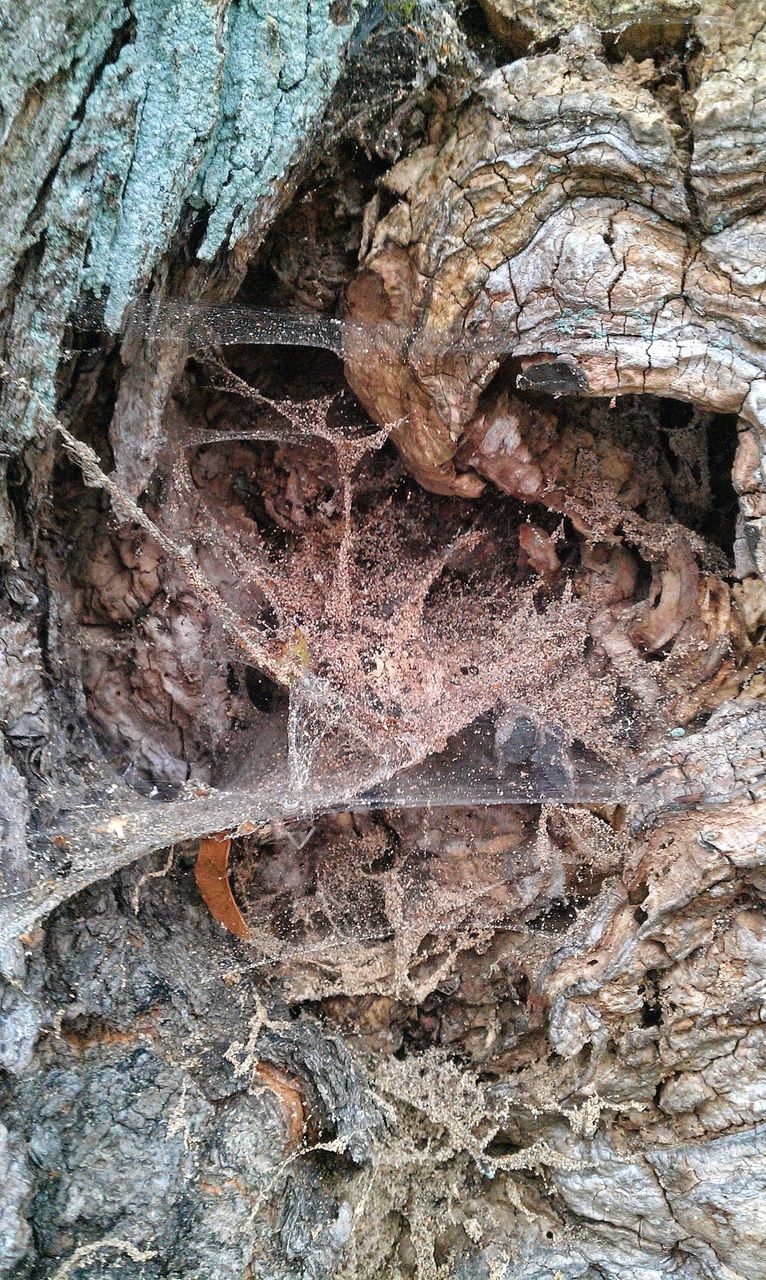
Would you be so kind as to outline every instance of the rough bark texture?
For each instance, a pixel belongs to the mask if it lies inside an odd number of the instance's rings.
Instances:
[[[3,455],[0,533],[5,600],[0,646],[0,973],[0,1275],[25,1280],[309,1278],[755,1280],[766,1275],[766,713],[763,706],[766,545],[766,28],[760,3],[483,0],[479,6],[225,3],[149,0],[103,4],[16,4],[2,26],[0,319]],[[312,311],[339,338],[344,360],[277,345],[227,347],[183,332],[167,299]],[[479,784],[510,773],[526,781],[484,806]],[[353,806],[352,795],[375,786],[383,802]]]

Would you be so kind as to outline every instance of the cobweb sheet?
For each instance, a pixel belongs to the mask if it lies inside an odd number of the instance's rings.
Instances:
[[[587,618],[564,573],[555,592],[519,580],[515,526],[522,517],[431,499],[397,473],[384,446],[391,427],[376,428],[343,394],[305,400],[265,393],[248,381],[246,363],[224,360],[222,348],[272,344],[323,347],[339,356],[352,349],[400,351],[407,335],[366,331],[339,319],[177,302],[137,305],[131,321],[147,338],[176,341],[194,357],[209,399],[205,426],[177,415],[160,464],[161,503],[137,502],[104,472],[94,451],[40,405],[89,487],[104,490],[116,526],[132,525],[161,555],[169,610],[183,597],[210,619],[222,666],[244,663],[281,689],[277,707],[215,756],[210,775],[175,788],[132,775],[107,746],[65,794],[42,795],[34,844],[37,860],[35,881],[11,887],[4,904],[14,927],[49,910],[52,903],[149,850],[216,831],[240,831],[333,811],[470,805],[623,804],[634,798],[646,742],[671,729],[656,708],[650,724],[628,707],[616,678],[586,671]],[[248,496],[278,467],[302,502],[299,526],[276,490],[266,496],[270,520],[244,519],[226,487],[237,449],[254,461]],[[458,335],[449,349],[477,350],[485,340],[502,351],[502,336]],[[98,338],[99,313],[85,306],[75,326]]]
[[[364,325],[354,318],[342,318],[313,313],[289,312],[240,304],[205,304],[179,299],[160,301],[138,300],[130,310],[124,330],[131,337],[141,336],[144,340],[178,345],[191,353],[232,346],[265,346],[278,345],[324,349],[339,357],[359,359],[367,355],[394,360],[411,349],[434,361],[452,354],[503,359],[518,336],[494,320],[477,323],[465,322],[456,328],[441,331],[432,324],[423,334],[391,324]],[[95,301],[80,304],[73,321],[74,348],[85,349],[107,335],[103,306]],[[519,386],[545,390],[554,395],[573,393],[578,387],[574,371],[561,364],[557,372],[547,365],[544,379],[535,373],[519,375]]]

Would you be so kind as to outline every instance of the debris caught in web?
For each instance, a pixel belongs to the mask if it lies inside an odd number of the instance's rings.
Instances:
[[[634,795],[640,754],[670,728],[665,704],[635,653],[595,643],[604,615],[604,571],[553,508],[536,507],[533,524],[522,500],[493,492],[470,503],[428,494],[409,477],[387,440],[403,423],[374,424],[339,383],[309,394],[260,385],[248,353],[261,344],[295,345],[299,362],[311,346],[341,355],[352,341],[400,351],[406,335],[364,331],[335,318],[173,302],[137,305],[131,320],[149,338],[178,341],[190,356],[185,379],[168,412],[156,476],[140,500],[128,493],[91,448],[41,403],[36,406],[78,469],[81,484],[108,500],[90,537],[101,540],[73,565],[75,600],[84,601],[85,692],[91,724],[102,747],[103,771],[92,765],[67,796],[48,796],[38,837],[42,872],[30,895],[42,905],[75,865],[82,880],[161,844],[207,832],[210,836],[327,813],[465,805],[624,804]],[[120,642],[108,652],[90,627],[112,617],[101,574],[108,548],[124,578],[118,604],[136,598],[134,613],[120,617]],[[76,324],[97,330],[99,316],[85,308]],[[126,714],[114,714],[119,695]]]

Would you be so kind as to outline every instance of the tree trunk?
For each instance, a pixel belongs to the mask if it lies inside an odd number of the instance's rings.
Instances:
[[[594,0],[293,4],[172,0],[22,0],[2,25],[0,319],[3,455],[0,531],[4,593],[0,656],[1,1275],[28,1280],[450,1277],[487,1280],[766,1277],[765,1023],[766,312],[766,27],[758,0]]]

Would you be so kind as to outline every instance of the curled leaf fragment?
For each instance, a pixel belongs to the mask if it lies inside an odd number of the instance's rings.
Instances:
[[[200,894],[214,918],[233,934],[245,941],[251,941],[250,930],[237,905],[229,883],[228,868],[231,844],[231,838],[217,836],[201,840],[195,870],[195,878]]]

